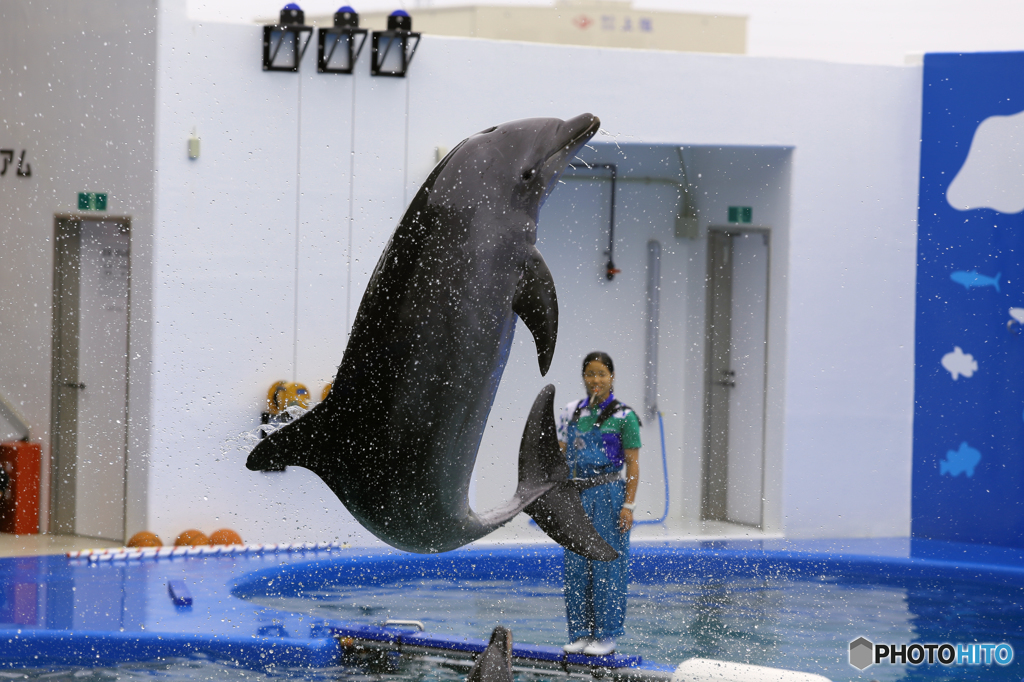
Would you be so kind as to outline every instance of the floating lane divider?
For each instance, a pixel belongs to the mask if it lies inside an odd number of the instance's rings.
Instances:
[[[348,544],[320,542],[316,543],[232,545],[197,546],[168,547],[135,549],[121,548],[113,548],[75,551],[67,552],[66,557],[70,559],[86,560],[90,562],[123,561],[205,556],[253,555],[265,553],[326,552],[348,548]]]

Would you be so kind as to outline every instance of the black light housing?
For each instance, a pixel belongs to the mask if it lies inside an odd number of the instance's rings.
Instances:
[[[296,3],[289,3],[281,10],[278,24],[264,25],[263,30],[263,71],[284,71],[297,72],[303,56],[312,37],[312,27],[304,26],[304,13]]]
[[[319,73],[351,74],[365,44],[368,30],[359,28],[359,17],[352,7],[345,5],[334,14],[334,26],[330,28],[322,28],[318,30],[318,50],[317,69]]]
[[[396,10],[389,15],[387,23],[388,31],[376,31],[372,33],[371,75],[382,76],[404,77],[420,42],[421,33],[412,32],[412,19],[404,10]]]

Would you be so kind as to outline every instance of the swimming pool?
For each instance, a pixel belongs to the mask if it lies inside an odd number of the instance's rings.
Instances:
[[[93,562],[56,557],[0,560],[0,664],[15,668],[79,665],[197,655],[251,668],[328,669],[338,664],[338,643],[330,637],[332,627],[381,623],[386,617],[423,619],[428,630],[451,637],[485,638],[498,620],[511,627],[518,643],[561,644],[565,634],[559,583],[561,551],[548,545],[522,548],[470,548],[442,555],[420,556],[387,551],[262,552],[243,555]],[[848,642],[862,635],[875,642],[1006,641],[1024,653],[1018,604],[1024,584],[1024,555],[1014,550],[909,540],[867,541],[732,541],[724,543],[643,544],[635,546],[628,637],[622,641],[623,653],[642,655],[644,668],[655,662],[672,665],[695,655],[816,672],[834,680],[969,679],[1021,680],[1019,660],[1006,667],[966,667],[875,665],[860,673],[845,662]],[[194,595],[192,608],[175,607],[167,596],[168,579],[185,579]]]

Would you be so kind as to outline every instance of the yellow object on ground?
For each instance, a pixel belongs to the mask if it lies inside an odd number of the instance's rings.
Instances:
[[[274,383],[268,391],[267,402],[267,412],[272,416],[279,416],[287,407],[298,406],[308,410],[310,405],[310,395],[306,386],[296,382],[288,382],[283,380]]]

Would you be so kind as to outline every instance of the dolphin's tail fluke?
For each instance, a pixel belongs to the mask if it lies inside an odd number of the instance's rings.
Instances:
[[[578,482],[568,480],[569,470],[558,443],[553,413],[554,386],[548,385],[540,392],[531,409],[520,445],[518,487],[512,499],[502,507],[480,515],[479,519],[483,526],[493,529],[507,522],[519,512],[524,511],[531,516],[545,533],[561,545],[589,559],[607,561],[617,558],[618,554],[595,530],[582,505]]]
[[[520,453],[519,488],[545,486],[548,490],[524,509],[535,520],[540,528],[563,547],[592,560],[608,561],[617,558],[618,554],[595,530],[582,505],[579,486],[568,478],[569,470],[557,441],[553,412],[554,386],[548,385],[539,394],[532,408],[523,436]]]
[[[324,437],[319,427],[322,420],[322,411],[315,408],[296,420],[280,428],[261,440],[249,454],[246,465],[249,470],[256,471],[281,470],[286,466],[304,466],[312,468],[309,460],[311,453],[317,452],[317,443]]]

